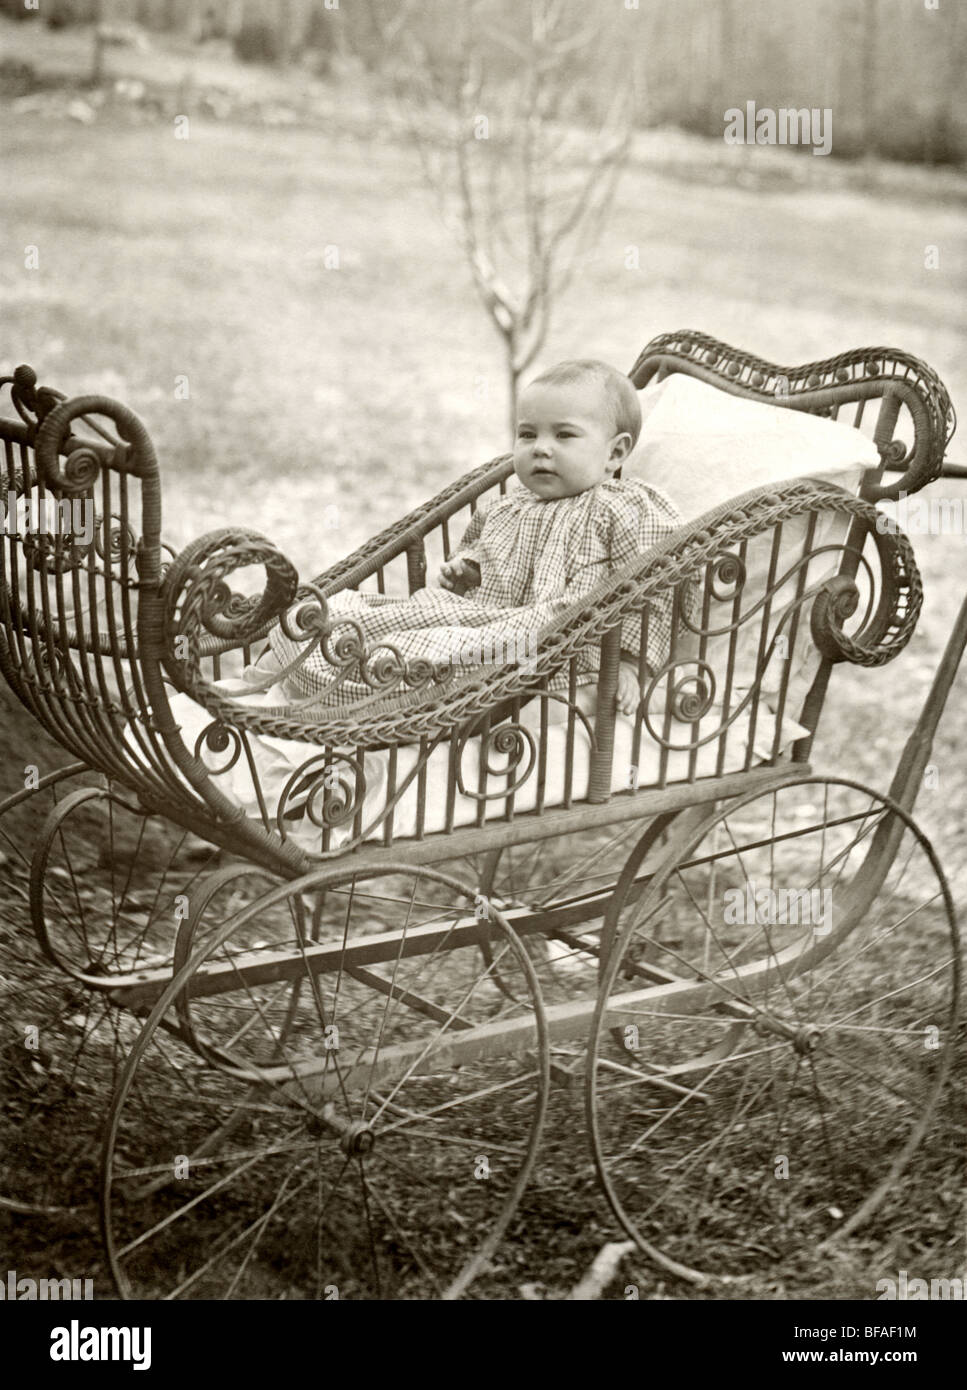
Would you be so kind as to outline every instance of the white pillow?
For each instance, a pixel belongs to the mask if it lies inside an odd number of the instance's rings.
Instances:
[[[873,441],[852,426],[797,410],[743,399],[681,373],[673,373],[660,382],[648,384],[640,393],[643,422],[638,443],[626,467],[627,474],[664,489],[676,503],[687,522],[720,503],[756,487],[800,476],[817,476],[856,492],[865,469],[879,466],[879,454]]]
[[[663,489],[677,503],[685,523],[751,489],[805,475],[827,481],[856,493],[866,469],[880,465],[876,445],[854,427],[793,409],[742,399],[684,374],[675,373],[641,391],[642,433],[625,472]],[[766,702],[773,705],[785,675],[787,680],[786,709],[795,713],[801,706],[820,661],[811,637],[807,611],[802,612],[794,646],[786,655],[777,650],[764,671],[758,671],[761,619],[754,617],[739,628],[734,657],[734,689],[740,693],[757,682]],[[773,547],[772,530],[750,540],[745,551],[746,579],[741,610],[747,612],[766,589]],[[776,577],[782,577],[803,556],[808,523],[805,517],[785,522]],[[848,515],[820,512],[813,539],[813,549],[841,544],[848,532]],[[770,638],[795,601],[798,576],[792,575],[773,596],[769,618]],[[730,639],[724,634],[707,640],[705,659],[712,667],[720,687],[727,667]],[[813,587],[838,569],[836,555],[829,551],[809,561],[804,587]],[[708,627],[717,630],[732,622],[732,600],[710,603]],[[679,633],[675,658],[685,662],[698,656],[701,641],[692,633]]]

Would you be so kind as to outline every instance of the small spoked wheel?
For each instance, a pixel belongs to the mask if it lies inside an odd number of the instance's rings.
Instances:
[[[615,946],[605,972],[589,1040],[586,1091],[588,1124],[598,1173],[620,1224],[646,1254],[679,1273],[741,1274],[843,1235],[872,1220],[889,1221],[905,1200],[899,1180],[933,1121],[954,1053],[960,984],[959,934],[947,884],[932,847],[909,815],[886,796],[849,781],[803,778],[773,791],[750,794],[709,813],[700,829],[675,840],[644,893],[629,896],[640,852],[633,853],[615,892],[612,915]]]
[[[0,819],[8,849],[6,882],[18,914],[15,938],[4,952],[4,970],[11,990],[2,1010],[13,1034],[15,1057],[5,1076],[0,1143],[0,1194],[27,1208],[85,1204],[95,1197],[101,1121],[124,1054],[138,1036],[140,1021],[112,1004],[107,991],[134,970],[170,967],[177,924],[179,893],[187,903],[198,875],[218,851],[132,804],[127,794],[80,768],[51,784],[46,814],[39,817],[40,800],[14,809],[32,814],[25,837],[16,818]]]
[[[71,793],[46,820],[30,864],[31,915],[35,934],[47,959],[82,983],[111,983],[113,978],[171,962],[176,929],[196,882],[216,864],[220,850],[138,805],[127,792],[109,787],[87,787]]]
[[[384,865],[377,877],[323,869],[294,884],[258,888],[259,871],[243,866],[217,873],[200,888],[181,948],[194,948],[153,1010],[125,1066],[110,1111],[103,1161],[102,1220],[110,1268],[122,1296],[185,1298],[452,1298],[486,1286],[489,1264],[526,1185],[537,1151],[547,1099],[549,1060],[543,1005],[530,957],[498,913],[488,925],[494,965],[482,966],[473,893],[466,884],[433,870]],[[161,1053],[168,1063],[168,1093],[139,1084]],[[493,982],[495,969],[514,985],[514,1003]]]
[[[31,932],[29,902],[29,862],[47,815],[78,785],[93,778],[85,763],[74,763],[30,779],[26,786],[0,801],[0,1081],[0,1203],[15,1210],[45,1210],[76,1200],[69,1181],[63,1181],[64,1165],[44,1162],[40,1157],[52,1107],[61,1104],[72,1089],[72,1067],[80,1024],[85,1023],[84,990],[71,990],[51,965],[40,957]]]

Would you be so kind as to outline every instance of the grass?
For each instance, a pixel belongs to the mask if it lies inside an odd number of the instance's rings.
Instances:
[[[435,216],[408,152],[389,143],[362,142],[345,129],[273,131],[193,120],[190,141],[175,141],[170,123],[132,125],[108,117],[89,127],[32,117],[5,121],[1,370],[27,360],[59,390],[117,395],[145,418],[163,461],[166,534],[177,548],[207,528],[245,524],[276,539],[305,573],[317,571],[467,468],[505,448],[505,406],[498,344],[476,303],[459,253]],[[557,311],[544,359],[581,353],[628,365],[655,332],[692,325],[785,363],[809,360],[862,344],[888,343],[923,356],[939,370],[957,403],[967,387],[963,329],[964,241],[961,210],[919,179],[917,200],[825,185],[754,190],[734,182],[702,181],[700,165],[682,179],[640,160],[626,175],[615,211]],[[841,669],[833,683],[813,763],[885,788],[915,720],[963,594],[965,537],[915,537],[927,599],[919,630],[907,651],[886,672]],[[522,1287],[558,1297],[576,1282],[615,1227],[573,1140],[581,1115],[580,1094],[559,1093],[538,1176],[501,1255],[501,1296],[518,1298]],[[835,1258],[804,1250],[746,1292],[753,1297],[871,1297],[871,1270],[917,1269],[930,1233],[886,1224]],[[917,808],[963,903],[967,897],[967,775],[957,715],[967,694],[967,673],[961,670],[934,748],[940,781],[922,792]],[[5,1241],[18,1270],[51,1274],[51,1262],[99,1261],[95,1233],[86,1218],[10,1218]],[[27,761],[48,769],[59,756],[3,693],[5,774],[12,786]],[[908,1181],[924,1194],[963,1175],[958,1155],[943,1141],[923,1151]],[[681,1296],[681,1289],[632,1257],[617,1282],[638,1285],[643,1297]],[[941,270],[923,269],[926,244],[941,248]],[[23,270],[23,247],[39,247],[40,270]],[[629,244],[641,247],[641,271],[623,269]],[[325,247],[339,247],[339,270],[325,268]],[[339,508],[338,532],[321,524],[330,505]],[[188,377],[190,399],[176,399],[176,379]],[[934,491],[965,496],[960,483],[934,485]]]

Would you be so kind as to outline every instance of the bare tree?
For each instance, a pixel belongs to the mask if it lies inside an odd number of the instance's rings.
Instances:
[[[861,121],[864,157],[869,160],[877,150],[878,134],[875,128],[876,106],[876,86],[878,54],[876,0],[864,0],[861,21],[860,41],[861,63]]]
[[[91,66],[88,77],[89,86],[96,87],[100,86],[104,79],[105,66],[104,55],[106,43],[106,38],[104,20],[104,0],[96,0],[93,11]]]
[[[578,267],[582,251],[592,245],[611,208],[635,128],[637,101],[631,54],[641,35],[629,33],[625,43],[601,43],[601,12],[571,0],[527,0],[509,12],[483,0],[463,0],[447,8],[446,55],[434,52],[433,35],[417,22],[418,6],[402,3],[381,27],[382,51],[395,53],[395,60],[381,65],[443,216],[465,254],[476,291],[500,338],[504,353],[512,430],[520,379],[546,343],[553,310]]]

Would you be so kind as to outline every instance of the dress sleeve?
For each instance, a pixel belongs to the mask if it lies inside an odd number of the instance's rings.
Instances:
[[[472,517],[459,543],[452,554],[451,559],[468,559],[473,560],[480,564],[482,556],[482,550],[477,544],[482,533],[488,514],[488,509],[479,507]]]

